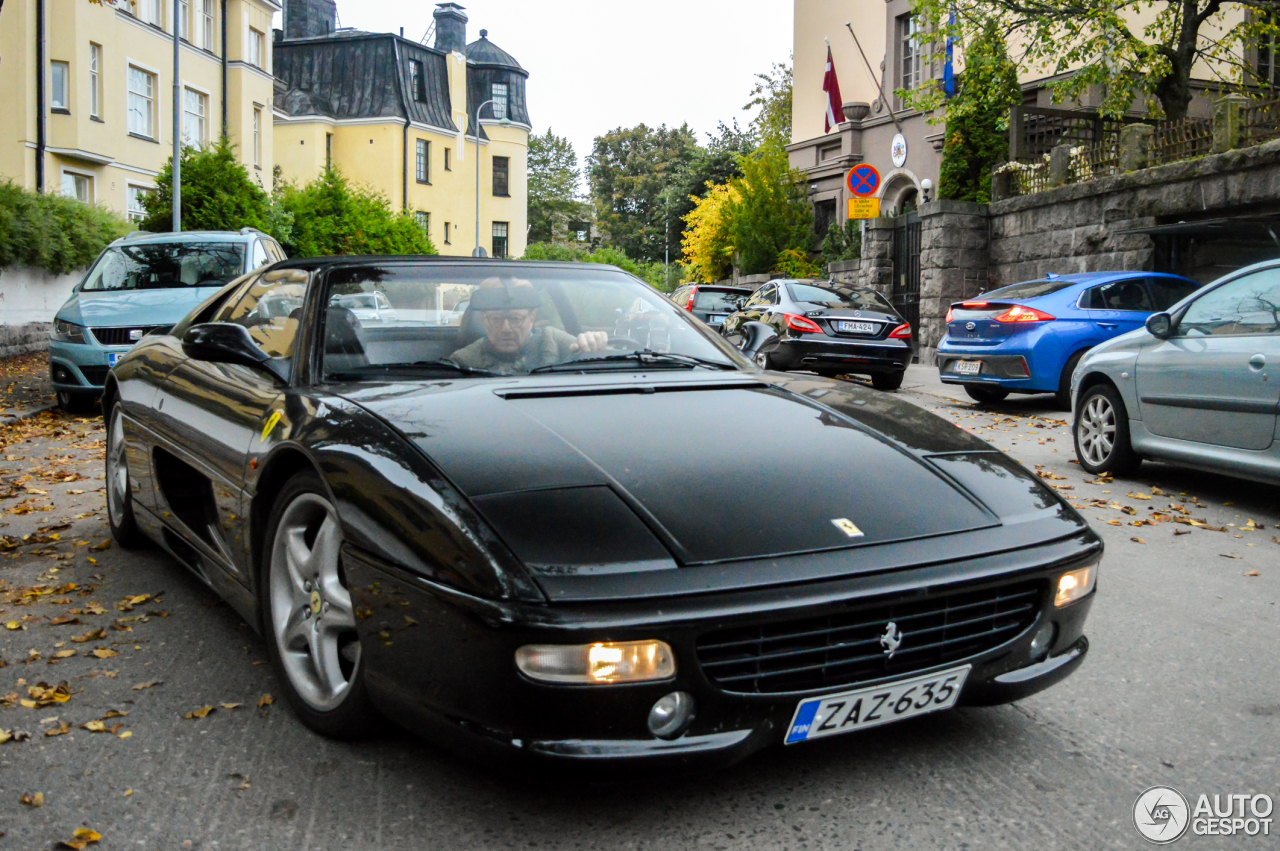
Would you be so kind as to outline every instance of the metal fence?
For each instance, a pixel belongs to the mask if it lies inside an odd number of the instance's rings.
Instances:
[[[1211,153],[1213,145],[1213,119],[1192,118],[1188,117],[1177,121],[1162,121],[1155,124],[1150,143],[1148,166],[1161,165],[1201,157]]]
[[[1142,119],[1128,117],[1121,119],[1111,118],[1088,112],[1021,105],[1012,107],[1010,125],[1010,152],[1014,160],[1026,162],[1034,161],[1047,154],[1055,147],[1064,143],[1092,146],[1109,137],[1118,137],[1121,128],[1126,124],[1138,122]]]
[[[1097,179],[1119,174],[1120,150],[1119,136],[1111,135],[1105,137],[1095,144],[1076,149],[1073,153],[1072,172],[1073,179],[1082,180]]]
[[[1243,146],[1257,145],[1280,138],[1280,100],[1253,102],[1241,110]]]

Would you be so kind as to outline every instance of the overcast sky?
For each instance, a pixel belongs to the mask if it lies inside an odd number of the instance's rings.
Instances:
[[[653,0],[622,2],[615,0],[471,0],[458,0],[469,15],[468,42],[475,40],[483,27],[494,43],[514,56],[530,73],[527,98],[535,133],[551,129],[571,140],[581,161],[590,153],[593,137],[616,127],[689,123],[703,142],[719,121],[745,123],[750,114],[742,112],[757,73],[767,71],[772,63],[787,61],[792,47],[792,1],[788,0]],[[405,31],[406,38],[420,39],[432,22],[434,3],[397,0],[337,0],[341,25],[372,31]]]

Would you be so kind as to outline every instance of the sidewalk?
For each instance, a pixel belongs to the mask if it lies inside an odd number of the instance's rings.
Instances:
[[[47,352],[41,351],[0,359],[0,422],[8,422],[25,418],[54,406],[56,401],[49,374]]]

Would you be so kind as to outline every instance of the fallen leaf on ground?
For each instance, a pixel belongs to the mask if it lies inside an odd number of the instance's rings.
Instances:
[[[1159,487],[1151,486],[1151,494],[1159,496],[1164,496],[1166,495]]]
[[[119,733],[118,738],[122,739],[126,739],[132,737],[132,731],[126,731]]]
[[[44,734],[47,737],[53,737],[63,735],[69,733],[71,730],[71,726],[69,722],[63,721],[56,727],[45,731]]]
[[[73,649],[68,649],[57,652],[54,657],[60,659],[69,658],[76,655],[77,651]]]
[[[1129,497],[1140,500],[1150,500],[1151,496],[1146,494],[1140,493],[1130,493],[1126,495]]]
[[[1174,530],[1174,536],[1177,536],[1191,534],[1191,530]]]
[[[112,709],[103,715],[101,720],[106,720],[119,717],[127,717],[130,713],[126,711]]]
[[[111,539],[107,539],[96,545],[91,546],[90,549],[94,551],[104,551],[108,549],[111,545]]]
[[[1131,537],[1131,541],[1140,544],[1146,544],[1145,540],[1137,537]]]
[[[24,705],[28,702],[33,703],[32,709],[36,706],[47,706],[67,702],[70,698],[70,691],[68,683],[64,681],[51,688],[47,683],[41,682],[34,686],[29,686],[27,691],[31,701],[23,701]]]
[[[33,808],[37,808],[42,806],[44,802],[44,797],[42,792],[24,793],[20,798],[20,803]]]
[[[79,619],[74,616],[68,615],[66,616],[59,616],[54,618],[50,621],[51,625],[69,625],[80,624]]]
[[[1260,573],[1256,570],[1251,570],[1243,574],[1244,576],[1253,577],[1260,576]]]
[[[112,650],[108,648],[96,648],[91,651],[91,654],[97,658],[102,659],[110,658],[118,655],[117,651]]]
[[[100,628],[89,632],[81,636],[74,636],[70,640],[77,643],[85,643],[91,641],[104,639],[106,636],[105,629]]]
[[[161,685],[164,681],[149,681],[133,686],[131,690],[142,690],[151,688],[155,686]]]
[[[1222,557],[1233,559],[1238,559],[1240,556],[1233,554],[1220,554],[1221,558]]]
[[[124,598],[125,599],[115,604],[116,608],[121,611],[131,611],[133,607],[151,600],[151,594],[143,594]]]
[[[232,710],[237,709],[242,707],[244,705],[241,703],[221,703],[221,707],[227,710]]]
[[[133,789],[129,789],[127,790],[126,790],[123,796],[128,797],[134,794],[134,790]]]
[[[1121,521],[1117,520],[1111,520],[1107,521],[1107,525],[1118,526],[1124,525]]]
[[[88,845],[97,843],[102,838],[100,834],[93,830],[85,828],[81,828],[74,832],[72,840],[63,840],[58,843],[58,847],[65,848],[74,849],[74,851],[83,851]]]
[[[212,712],[215,711],[215,707],[208,705],[188,713],[182,717],[185,719],[190,720],[203,719]]]
[[[16,742],[23,742],[29,740],[31,734],[21,731],[12,731],[0,729],[0,744],[4,744],[11,741]]]
[[[263,694],[257,702],[257,707],[261,708],[273,704],[273,697],[269,694]]]

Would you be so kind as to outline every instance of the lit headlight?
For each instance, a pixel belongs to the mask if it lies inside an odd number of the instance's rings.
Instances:
[[[51,336],[55,341],[82,344],[86,342],[83,327],[63,320],[55,320],[53,331]]]
[[[516,651],[516,665],[526,675],[537,680],[556,683],[599,684],[661,680],[674,676],[675,664],[671,648],[663,641],[602,642],[585,645],[526,645]]]
[[[1054,602],[1056,607],[1061,607],[1076,601],[1088,595],[1095,587],[1098,564],[1094,564],[1063,574],[1059,579]]]

